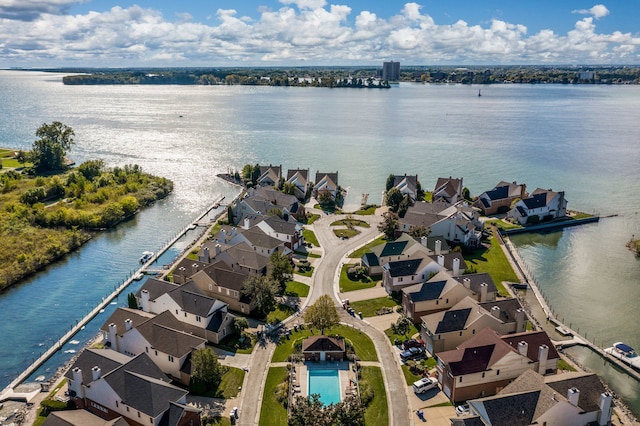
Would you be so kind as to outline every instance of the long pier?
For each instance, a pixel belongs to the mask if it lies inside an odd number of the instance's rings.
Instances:
[[[510,255],[512,260],[518,268],[527,283],[534,294],[546,316],[547,320],[562,330],[562,333],[568,336],[571,335],[571,339],[555,341],[553,343],[559,349],[578,345],[586,347],[599,355],[604,359],[620,368],[636,380],[640,382],[640,372],[621,360],[606,353],[603,348],[598,346],[558,319],[547,303],[537,284],[525,264],[520,257],[516,249],[507,237],[503,237],[504,245]]]
[[[169,249],[192,228],[190,223],[178,233],[158,251],[152,256],[136,271],[121,284],[117,287],[83,318],[73,326],[55,343],[50,347],[38,358],[20,374],[0,393],[0,402],[8,400],[22,400],[28,402],[40,391],[35,391],[28,393],[20,393],[15,391],[15,388],[31,375],[43,364],[58,351],[77,333],[102,311],[130,285],[138,274],[143,273],[163,254]],[[207,207],[207,209],[192,222],[199,222],[214,209],[218,208],[225,197],[222,197]],[[223,210],[215,216],[215,221],[227,210]]]

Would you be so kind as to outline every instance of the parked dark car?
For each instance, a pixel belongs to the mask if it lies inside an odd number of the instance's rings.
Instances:
[[[403,349],[408,349],[414,347],[424,347],[424,342],[420,339],[421,340],[415,339],[409,339],[403,342]]]
[[[412,347],[406,350],[405,350],[400,353],[400,356],[403,361],[420,358],[425,356],[425,349],[422,347]]]

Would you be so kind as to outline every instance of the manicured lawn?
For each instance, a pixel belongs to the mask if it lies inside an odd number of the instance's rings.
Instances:
[[[307,277],[311,277],[313,273],[314,268],[311,266],[309,269],[303,272],[299,271],[298,268],[296,268],[295,273],[296,274]]]
[[[333,229],[334,234],[338,237],[340,238],[344,237],[346,238],[350,238],[359,234],[360,232],[359,230],[346,228],[342,228],[340,229]]]
[[[18,160],[14,159],[7,159],[5,158],[1,160],[3,168],[18,168],[23,166],[23,164],[19,163]],[[25,163],[25,165],[29,165],[32,163]]]
[[[321,258],[321,255],[305,251],[301,251],[297,250],[293,252],[299,256],[306,258],[308,257],[313,258]]]
[[[498,219],[492,218],[494,219],[489,219],[485,221],[485,226],[492,225],[494,225],[499,228],[507,230],[509,229],[513,229],[522,228],[522,226],[518,224],[514,224]]]
[[[432,202],[433,197],[433,193],[430,191],[425,191],[424,193],[423,200],[426,202]]]
[[[369,277],[366,277],[358,281],[354,281],[349,278],[347,274],[348,268],[354,265],[345,264],[342,268],[340,276],[340,292],[346,292],[363,289],[375,287],[377,282],[373,280]]]
[[[370,252],[373,247],[386,243],[385,235],[382,235],[369,243],[364,245],[351,253],[349,255],[350,258],[361,258],[365,253]]]
[[[359,215],[374,215],[375,211],[378,206],[376,205],[367,205],[354,212],[354,214]]]
[[[285,294],[289,296],[300,297],[307,297],[309,293],[309,286],[303,283],[296,281],[289,281],[286,285]]]
[[[224,416],[226,417],[215,417],[209,418],[204,422],[203,423],[204,426],[231,426],[231,422],[228,416]]]
[[[232,367],[228,367],[228,371],[223,375],[222,380],[215,393],[215,397],[220,398],[228,399],[236,397],[240,392],[240,388],[243,384],[244,377],[245,375],[245,371],[239,368]]]
[[[387,399],[381,370],[379,367],[365,366],[362,369],[362,380],[367,382],[372,387],[374,392],[374,396],[365,412],[365,425],[389,425]]]
[[[387,329],[383,332],[389,337],[391,343],[394,344],[395,339],[402,341],[406,340],[406,339],[410,338],[416,334],[419,333],[419,330],[414,323],[412,325],[409,332],[408,332],[406,336],[399,334],[397,334],[393,333],[392,328]]]
[[[320,218],[320,215],[318,214],[310,214],[307,218],[306,224],[310,225],[314,223],[316,220]]]
[[[394,307],[399,305],[390,296],[353,302],[350,303],[350,305],[357,313],[361,312],[363,317],[371,317],[376,316],[376,311],[383,307]]]
[[[576,371],[576,369],[570,364],[563,359],[560,359],[558,362],[558,370],[572,371]]]
[[[213,346],[232,352],[240,354],[248,354],[252,353],[254,347],[257,342],[256,336],[252,335],[250,342],[245,340],[242,344],[239,341],[240,335],[233,333],[235,334],[229,335],[217,344],[212,344]]]
[[[287,375],[286,367],[271,367],[268,372],[263,392],[262,405],[260,415],[259,425],[264,426],[279,426],[287,424],[287,411],[282,404],[277,401],[275,397],[275,391],[277,385],[284,382]]]
[[[329,225],[332,226],[357,226],[366,228],[370,228],[370,225],[366,222],[362,220],[356,219],[343,219],[341,220],[335,221]]]
[[[502,283],[503,281],[518,282],[518,279],[502,250],[496,238],[492,236],[490,239],[491,246],[488,250],[484,249],[476,250],[469,253],[465,253],[464,257],[467,265],[479,273],[488,273],[496,285],[500,296],[509,296],[508,292]]]
[[[267,316],[267,323],[276,323],[282,321],[294,313],[295,311],[294,309],[286,305],[281,304],[277,304],[275,310],[271,311]]]
[[[338,335],[343,336],[346,340],[350,341],[354,348],[356,354],[362,361],[376,361],[378,360],[376,351],[372,341],[367,335],[356,329],[344,325],[340,325],[329,329],[325,330],[325,335]],[[278,344],[275,350],[272,358],[272,362],[285,362],[289,356],[294,352],[294,345],[297,340],[301,340],[310,336],[320,334],[320,330],[315,330],[311,331],[307,325],[304,329],[300,329],[296,332],[291,330],[290,340],[282,338]]]
[[[303,229],[302,234],[305,241],[310,243],[315,246],[318,247],[320,246],[316,236],[315,237],[315,233],[311,230],[307,229]]]
[[[405,381],[407,385],[411,385],[416,381],[420,380],[423,377],[412,373],[409,368],[405,365],[403,364],[401,367],[403,374],[405,378]]]

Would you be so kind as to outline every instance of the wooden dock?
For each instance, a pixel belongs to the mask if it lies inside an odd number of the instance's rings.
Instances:
[[[100,313],[132,283],[137,275],[146,271],[151,271],[150,266],[163,254],[170,248],[191,229],[191,223],[178,233],[158,251],[145,262],[139,269],[134,272],[118,286],[93,309],[83,318],[74,325],[56,342],[11,382],[0,394],[0,402],[8,400],[26,400],[26,403],[39,392],[23,393],[17,393],[14,389],[31,375],[52,356],[58,351],[79,331],[96,316]],[[219,206],[225,197],[223,195],[220,199],[213,203],[200,215],[193,222],[199,222],[210,212]],[[227,210],[223,209],[215,217],[216,221]],[[216,223],[213,220],[211,224]],[[165,273],[169,270],[163,270]]]

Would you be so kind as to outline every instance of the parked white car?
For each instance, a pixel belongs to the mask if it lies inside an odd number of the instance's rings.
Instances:
[[[425,377],[413,383],[413,389],[416,394],[422,393],[434,388],[437,388],[438,384],[438,380],[433,377]]]

